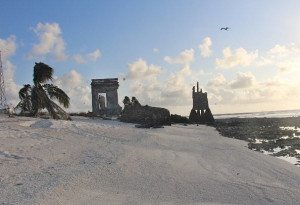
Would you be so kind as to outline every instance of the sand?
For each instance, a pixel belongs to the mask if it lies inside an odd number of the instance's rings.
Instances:
[[[300,199],[300,169],[285,161],[247,149],[247,142],[223,137],[212,127],[191,125],[187,126],[179,125],[170,126],[160,129],[140,129],[134,128],[134,124],[127,124],[116,121],[107,121],[100,119],[92,119],[77,117],[72,121],[61,121],[20,117],[10,118],[4,115],[0,115],[0,204],[98,204],[201,204],[298,204]]]

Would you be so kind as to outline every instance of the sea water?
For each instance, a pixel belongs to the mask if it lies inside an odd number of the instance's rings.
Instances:
[[[236,118],[265,118],[263,117],[270,118],[274,118],[293,117],[299,117],[300,115],[300,110],[287,110],[283,111],[266,111],[256,112],[242,113],[224,114],[218,114],[214,115],[214,118],[217,119]]]

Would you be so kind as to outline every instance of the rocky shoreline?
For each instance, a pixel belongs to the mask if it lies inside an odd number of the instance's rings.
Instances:
[[[278,157],[294,157],[298,159],[296,165],[300,166],[300,117],[288,117],[286,118],[237,118],[221,119],[217,119],[214,125],[219,133],[223,136],[248,141],[248,148],[257,151],[265,153]]]

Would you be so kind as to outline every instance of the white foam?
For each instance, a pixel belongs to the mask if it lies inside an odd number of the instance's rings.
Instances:
[[[290,130],[300,132],[300,127],[284,126],[279,127],[280,129],[285,130]]]

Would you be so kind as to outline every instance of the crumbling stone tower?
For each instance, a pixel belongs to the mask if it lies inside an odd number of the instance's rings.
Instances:
[[[118,79],[119,78],[111,78],[107,79],[92,79],[91,87],[92,95],[92,110],[93,114],[103,116],[117,116],[121,113],[121,108],[118,103],[118,95],[117,91],[119,86]]]
[[[192,122],[206,123],[210,123],[214,122],[214,119],[212,114],[209,108],[207,96],[207,93],[202,92],[202,88],[199,92],[199,84],[197,81],[197,89],[195,92],[195,87],[194,85],[192,94],[193,102],[193,107],[190,113],[189,120]]]

